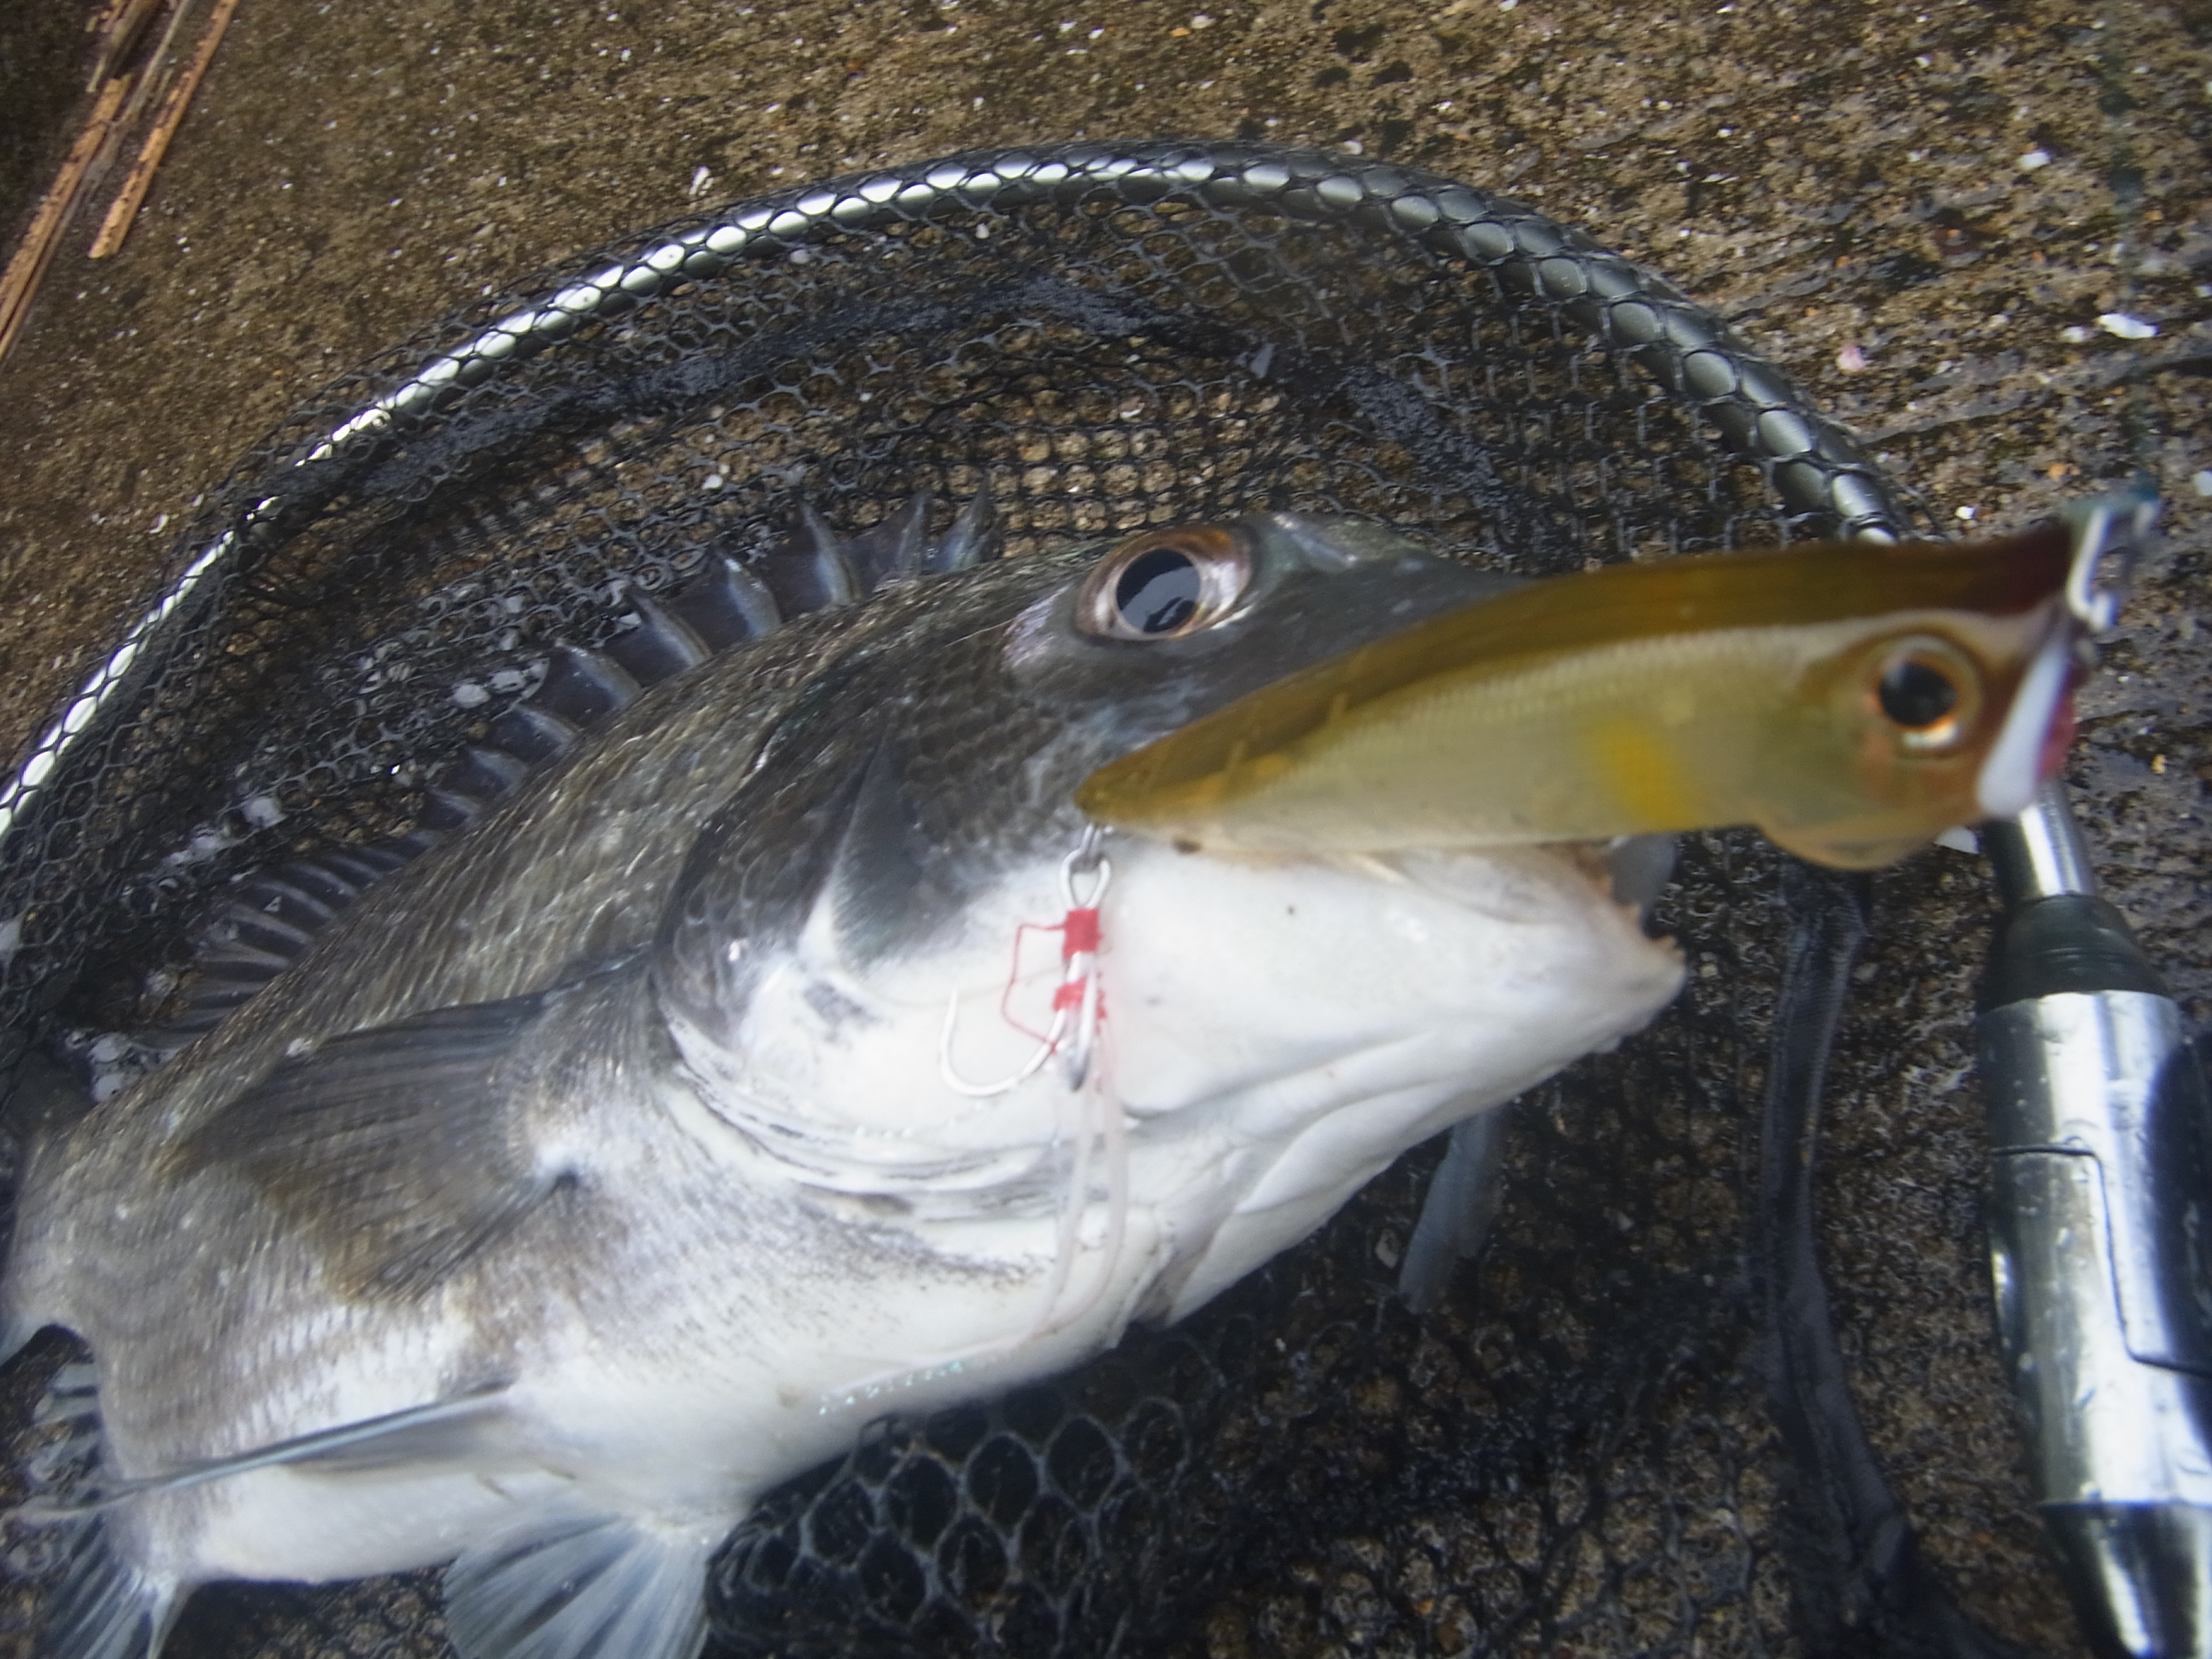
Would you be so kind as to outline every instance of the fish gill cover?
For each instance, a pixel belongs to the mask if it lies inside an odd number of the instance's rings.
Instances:
[[[0,793],[0,1064],[73,1048],[118,1076],[182,966],[191,921],[228,881],[301,851],[398,834],[492,718],[535,690],[557,644],[600,645],[635,623],[635,596],[673,588],[721,557],[757,561],[804,502],[850,533],[933,491],[939,520],[988,488],[1014,556],[1143,526],[1276,507],[1372,517],[1449,555],[1519,574],[1910,526],[1893,486],[1778,372],[1662,280],[1516,203],[1416,171],[1255,144],[1135,143],[981,152],[784,191],[659,228],[449,319],[331,386],[245,460],[179,543],[158,603]],[[1798,1146],[1820,1056],[1786,1054],[1764,1091],[1777,997],[1819,1001],[1851,961],[1856,901],[1741,834],[1692,837],[1659,917],[1695,965],[1687,994],[1653,1031],[1511,1108],[1504,1203],[1482,1257],[1431,1313],[1410,1312],[1394,1287],[1434,1150],[1401,1163],[1316,1237],[1179,1328],[1145,1333],[1067,1380],[920,1422],[888,1421],[848,1459],[778,1492],[735,1534],[714,1569],[714,1651],[734,1655],[1822,1650],[1857,1632],[1971,1649],[1942,1591],[1922,1585],[1849,1419],[1769,1407],[1790,1364],[1835,1363],[1826,1330],[1781,1331],[1767,1313],[1774,1235],[1804,1222],[1771,1174]],[[193,1600],[170,1655],[441,1654],[436,1599],[419,1576],[316,1589],[218,1585]],[[1981,1490],[2009,1452],[1993,1363],[1949,1477],[1991,1528],[1990,1572],[2037,1571],[2031,1520]],[[33,1399],[67,1348],[48,1337],[15,1365],[14,1398]],[[1956,1314],[1978,1341],[1986,1317],[1961,1285]],[[1760,1182],[1762,1103],[1778,1109]]]

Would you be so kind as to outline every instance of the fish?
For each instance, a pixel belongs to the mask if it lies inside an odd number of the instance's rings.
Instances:
[[[292,927],[299,952],[249,996],[221,989],[211,1028],[153,1074],[33,1139],[0,1302],[9,1349],[57,1325],[83,1340],[94,1369],[57,1383],[53,1414],[79,1425],[93,1473],[27,1505],[67,1564],[40,1642],[49,1659],[155,1654],[191,1589],[215,1579],[331,1581],[444,1563],[447,1625],[462,1659],[690,1659],[707,1638],[701,1593],[711,1552],[763,1492],[844,1449],[886,1411],[919,1413],[1068,1370],[1139,1322],[1176,1321],[1318,1225],[1401,1152],[1640,1030],[1680,987],[1680,952],[1644,925],[1663,865],[1648,836],[1480,845],[1396,834],[1387,787],[1366,842],[1336,822],[1322,850],[1249,849],[1106,829],[1082,804],[1113,769],[1282,683],[1534,588],[1430,553],[1375,525],[1283,512],[1152,529],[1067,552],[997,559],[976,503],[933,543],[919,501],[889,535],[844,540],[810,517],[785,556],[714,569],[688,610],[648,606],[629,660],[666,671],[646,690],[591,653],[558,656],[544,690],[494,724],[509,750],[475,754],[428,800],[427,832],[400,850],[343,849],[264,880],[228,935],[232,968]],[[1982,693],[2001,725],[2019,687],[2000,673]],[[1909,580],[1895,601],[1914,637],[1930,626]],[[709,655],[685,613],[740,640]]]
[[[1103,768],[1078,791],[1077,803],[1097,823],[1230,850],[1285,853],[1607,838],[1747,823],[1808,861],[1853,870],[1890,864],[1953,827],[2019,813],[2064,752],[2081,631],[2066,599],[2074,538],[2058,522],[1980,545],[1856,543],[1719,555],[1580,572],[1478,601],[1291,675]]]

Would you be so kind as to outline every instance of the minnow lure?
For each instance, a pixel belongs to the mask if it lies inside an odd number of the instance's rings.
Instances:
[[[1978,545],[1834,544],[1615,567],[1558,577],[1481,599],[1289,676],[1101,769],[1078,791],[1078,804],[1098,823],[1221,851],[1303,853],[1587,840],[1748,823],[1809,860],[1854,869],[1892,862],[1952,826],[2016,813],[2054,768],[2071,733],[2069,692],[2089,623],[2068,597],[2087,581],[2067,529],[2057,524]]]

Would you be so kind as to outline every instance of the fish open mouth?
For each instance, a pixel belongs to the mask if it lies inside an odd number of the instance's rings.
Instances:
[[[1676,857],[1676,838],[1671,835],[1647,834],[1619,837],[1599,850],[1583,843],[1574,850],[1586,858],[1588,850],[1598,852],[1598,864],[1615,903],[1645,913],[1671,880]]]
[[[1523,847],[1420,849],[1383,854],[1345,855],[1352,861],[1387,870],[1394,878],[1444,890],[1510,920],[1517,908],[1487,883],[1463,891],[1459,883],[1432,878],[1429,872],[1467,866],[1486,866],[1535,860],[1555,868],[1563,866],[1596,895],[1640,925],[1674,876],[1678,838],[1671,835],[1646,834],[1616,837],[1611,841],[1564,841]]]

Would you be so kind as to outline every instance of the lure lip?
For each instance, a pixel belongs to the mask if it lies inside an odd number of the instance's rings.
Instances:
[[[2078,634],[2063,620],[2055,623],[2034,653],[1995,742],[1991,744],[1975,781],[1976,804],[1983,819],[2008,817],[2026,809],[2041,783],[2063,759],[2065,746],[2051,741],[2063,726],[2071,738],[2071,696]]]
[[[2138,477],[2125,489],[2067,505],[2060,517],[2073,534],[2072,553],[2064,590],[2066,612],[2033,655],[2005,723],[1977,780],[1977,801],[1985,819],[2010,817],[2027,809],[2041,784],[2058,773],[2075,728],[2071,694],[2089,663],[2085,639],[2109,631],[2118,619],[2136,568],[2148,548],[2161,503],[2147,479]]]

